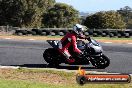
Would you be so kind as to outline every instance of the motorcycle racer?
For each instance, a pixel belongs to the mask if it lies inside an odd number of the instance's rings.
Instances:
[[[77,24],[76,23],[73,27],[73,30],[65,35],[60,41],[58,44],[59,46],[59,51],[65,56],[68,63],[72,63],[76,61],[75,60],[71,55],[68,50],[68,48],[72,46],[73,48],[73,52],[74,52],[79,56],[83,54],[83,52],[77,48],[77,43],[76,45],[77,41],[77,38],[81,39],[85,39],[87,37],[83,35],[84,31],[86,31],[86,29],[83,25]]]

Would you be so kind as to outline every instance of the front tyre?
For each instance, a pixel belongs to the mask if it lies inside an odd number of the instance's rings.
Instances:
[[[60,62],[59,63],[59,58],[56,56],[58,55],[57,50],[56,50],[52,48],[48,48],[50,49],[46,49],[43,54],[43,57],[45,61],[49,64],[49,66],[55,67],[59,66]]]
[[[92,60],[92,65],[99,69],[104,69],[109,66],[110,62],[110,60],[107,56],[103,54],[103,55],[95,57],[94,58],[93,62]]]

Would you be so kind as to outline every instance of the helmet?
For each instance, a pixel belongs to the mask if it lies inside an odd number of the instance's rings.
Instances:
[[[75,24],[73,27],[73,31],[79,36],[83,35],[83,33],[85,30],[84,26],[83,26],[79,24]]]

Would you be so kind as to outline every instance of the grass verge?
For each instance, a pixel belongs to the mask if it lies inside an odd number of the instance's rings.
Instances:
[[[131,88],[132,86],[132,85],[126,84],[87,84],[83,86],[81,86],[77,84],[76,85],[74,84],[70,85],[72,84],[66,85],[59,85],[49,84],[41,83],[31,82],[21,81],[7,80],[1,80],[0,78],[0,88]]]
[[[8,37],[16,39],[25,39],[32,38],[40,40],[51,39],[60,39],[64,36],[24,36],[10,35],[0,35],[0,38],[7,38]],[[120,38],[114,37],[116,38],[111,37],[113,38],[107,37],[93,37],[91,38],[102,40],[100,39],[111,40],[132,40],[132,38]]]
[[[21,68],[17,69],[0,69],[0,88],[132,88],[132,83],[126,84],[86,84],[83,86],[78,85],[76,82],[76,73],[74,72],[68,72],[52,70],[38,69],[30,69]]]
[[[0,39],[9,38],[16,40],[26,40],[30,39],[39,40],[59,40],[63,37],[61,36],[23,36],[9,35],[0,35]],[[93,38],[100,42],[107,42],[120,43],[124,43],[124,44],[128,43],[132,43],[132,38],[117,38],[103,37],[91,37]]]

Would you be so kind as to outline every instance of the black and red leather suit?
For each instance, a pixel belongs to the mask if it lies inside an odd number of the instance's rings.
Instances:
[[[77,41],[77,35],[74,33],[67,33],[60,41],[59,46],[59,50],[67,59],[71,57],[71,55],[68,50],[68,49],[71,45],[73,48],[73,52],[77,52],[75,53],[80,54],[82,51],[77,48],[77,43],[76,45]]]

